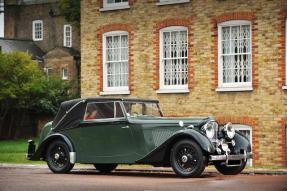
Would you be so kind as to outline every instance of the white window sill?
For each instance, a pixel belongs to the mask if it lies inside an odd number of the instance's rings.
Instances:
[[[282,87],[283,90],[287,90],[287,85],[283,86]]]
[[[155,93],[161,94],[176,93],[189,93],[190,92],[189,89],[160,89],[155,91],[157,92]]]
[[[100,95],[129,95],[130,93],[130,91],[128,90],[124,90],[120,91],[106,91],[100,92]]]
[[[107,7],[100,8],[99,11],[104,12],[105,11],[120,10],[124,9],[128,9],[131,7],[128,5],[123,5],[121,6]]]
[[[253,88],[251,87],[219,87],[215,90],[218,92],[233,92],[248,91],[253,91]]]
[[[44,39],[33,39],[33,41],[42,41]]]
[[[165,5],[176,4],[178,4],[187,3],[191,1],[189,0],[175,0],[177,1],[173,1],[159,2],[155,4],[159,6]]]

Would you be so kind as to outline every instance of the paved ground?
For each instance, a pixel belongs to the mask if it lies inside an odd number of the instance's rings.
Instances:
[[[241,191],[258,190],[263,191],[267,190],[278,191],[287,191],[287,175],[273,175],[243,174],[235,176],[224,176],[217,173],[208,171],[203,174],[201,178],[187,179],[178,178],[172,172],[154,171],[148,173],[144,171],[128,170],[121,169],[108,175],[104,175],[100,174],[95,170],[91,168],[86,168],[78,167],[69,174],[54,174],[49,171],[49,169],[42,167],[27,167],[23,168],[19,167],[0,166],[0,191],[56,191],[60,190],[75,191],[87,191],[91,190],[96,191],[109,191],[113,190],[122,191],[158,191],[162,190],[167,191],[178,191],[182,190],[187,191],[193,190],[198,191],[209,191],[214,190],[227,191]]]

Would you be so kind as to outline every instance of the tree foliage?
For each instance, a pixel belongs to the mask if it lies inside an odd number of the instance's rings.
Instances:
[[[78,27],[80,26],[80,0],[60,0],[59,6],[61,14],[65,16],[65,19],[69,22],[70,22]]]
[[[9,54],[0,53],[0,96],[1,110],[18,109],[25,109],[32,110],[36,112],[51,114],[55,114],[60,103],[65,100],[70,99],[76,96],[76,95],[70,93],[72,88],[70,83],[64,81],[59,78],[55,77],[49,77],[45,76],[43,72],[39,68],[35,61],[31,60],[30,56],[25,53],[19,52],[12,53],[7,53]]]

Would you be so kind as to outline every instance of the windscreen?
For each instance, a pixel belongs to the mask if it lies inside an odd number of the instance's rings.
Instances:
[[[157,103],[145,102],[133,102],[127,101],[129,102],[123,102],[124,106],[128,116],[132,117],[141,116],[147,116],[162,117],[162,114],[159,107]]]

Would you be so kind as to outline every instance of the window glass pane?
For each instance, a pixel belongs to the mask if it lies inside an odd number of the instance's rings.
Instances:
[[[106,43],[105,47],[106,57],[106,63],[107,87],[124,87],[128,86],[128,35],[115,35],[111,36],[106,36]]]
[[[119,3],[128,2],[128,0],[106,0],[108,4],[112,4]]]
[[[43,29],[42,22],[40,21],[34,21],[33,24],[34,40],[41,40],[43,37]]]
[[[62,71],[62,79],[68,79],[68,69],[67,68],[63,68]]]
[[[160,111],[156,103],[152,103],[134,102],[124,102],[124,105],[128,116],[136,117],[137,116],[155,116],[160,117],[161,115]]]
[[[220,51],[221,57],[220,59],[223,71],[222,72],[222,83],[240,83],[251,82],[251,78],[252,74],[251,69],[251,46],[250,25],[238,25],[236,26],[227,26],[221,27],[221,49]]]
[[[112,102],[106,102],[104,103],[89,103],[87,106],[85,117],[84,119],[86,120],[103,119],[110,118],[114,118],[114,103]]]
[[[164,84],[165,86],[174,85],[186,85],[188,82],[188,66],[187,62],[188,56],[187,30],[174,30],[172,31],[166,31],[162,33],[162,37],[163,41],[161,49],[162,49],[162,61],[161,59],[162,66],[162,70],[164,77]]]
[[[124,116],[122,109],[119,102],[117,102],[115,103],[116,111],[116,118],[123,118]]]

